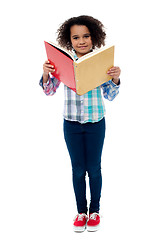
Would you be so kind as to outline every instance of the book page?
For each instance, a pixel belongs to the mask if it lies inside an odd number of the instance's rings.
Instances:
[[[107,75],[107,71],[114,65],[114,46],[110,47],[110,48],[96,54],[91,57],[84,59],[80,62],[74,62],[76,83],[77,94],[82,95],[87,92],[94,89],[95,88],[108,81],[113,78],[111,76]]]
[[[86,54],[77,60],[77,63],[79,63],[85,60],[86,59],[91,58],[91,57],[101,53],[101,52],[105,52],[109,49],[115,46],[106,47],[105,45],[105,47],[101,47],[100,49],[93,50],[93,51],[87,54]]]
[[[52,46],[54,47],[59,51],[65,55],[73,60],[74,60],[74,57],[72,53],[66,49],[63,48],[56,44],[49,41],[48,43]]]

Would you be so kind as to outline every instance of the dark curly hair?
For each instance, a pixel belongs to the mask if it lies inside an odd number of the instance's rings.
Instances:
[[[100,47],[105,45],[105,41],[106,33],[105,33],[103,24],[98,20],[90,16],[82,15],[80,16],[71,18],[67,20],[61,25],[57,31],[58,34],[57,39],[59,45],[63,47],[69,49],[67,50],[72,50],[72,46],[70,36],[70,28],[74,25],[84,25],[89,29],[91,36],[93,46],[93,50],[96,47]]]

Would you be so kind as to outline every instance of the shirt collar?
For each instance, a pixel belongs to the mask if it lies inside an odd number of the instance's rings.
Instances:
[[[75,60],[77,61],[78,59],[76,52],[73,50],[73,55]]]

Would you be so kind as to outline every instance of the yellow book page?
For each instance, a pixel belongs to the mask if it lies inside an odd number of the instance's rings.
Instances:
[[[110,80],[111,78],[113,78],[108,75],[107,76],[107,72],[114,64],[114,46],[113,46],[109,48],[102,51],[103,52],[98,52],[98,54],[96,54],[78,63],[74,62],[75,71],[76,87],[77,93],[78,95],[82,95],[91,90]]]

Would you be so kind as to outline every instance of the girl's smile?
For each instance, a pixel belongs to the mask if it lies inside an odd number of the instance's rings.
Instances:
[[[91,35],[88,28],[84,25],[73,25],[70,29],[70,34],[72,46],[76,52],[78,58],[90,52],[92,48],[92,42]]]

